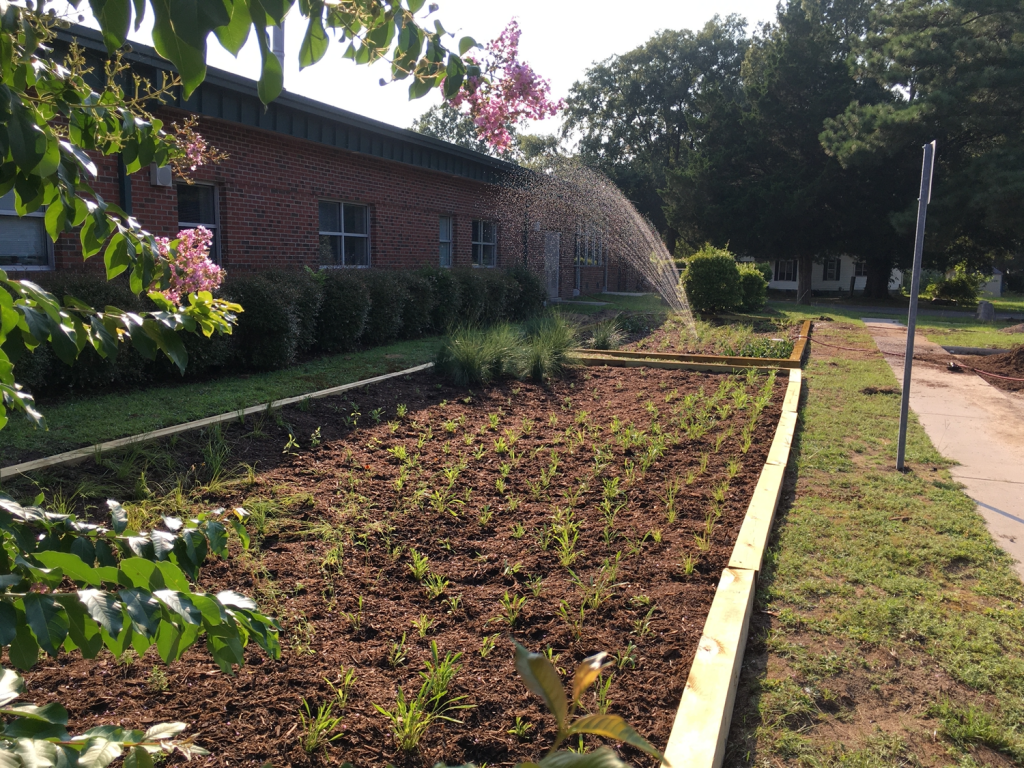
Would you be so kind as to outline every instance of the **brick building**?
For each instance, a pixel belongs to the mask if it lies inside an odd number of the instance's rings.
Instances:
[[[153,234],[172,237],[181,229],[202,224],[215,233],[211,257],[230,273],[271,268],[397,268],[427,265],[503,268],[521,262],[546,275],[551,298],[607,290],[635,290],[636,278],[616,264],[609,279],[609,257],[600,246],[601,236],[585,222],[544,223],[543,211],[531,213],[521,197],[506,194],[510,179],[525,173],[514,164],[286,92],[266,108],[259,102],[255,81],[211,68],[204,83],[187,100],[182,98],[153,112],[167,124],[196,114],[201,135],[229,158],[196,171],[191,185],[173,177],[169,168],[149,167],[128,175],[118,157],[98,157],[94,188],[104,199],[115,201]],[[15,215],[13,192],[0,199],[0,266],[12,277],[38,279],[55,270],[102,269],[102,258],[82,260],[76,235],[63,234],[54,245],[45,234],[41,212],[20,219]],[[135,44],[126,57],[140,74],[155,83],[171,65],[150,48]],[[60,36],[57,51],[75,38],[99,71],[105,51],[99,33],[82,26]]]

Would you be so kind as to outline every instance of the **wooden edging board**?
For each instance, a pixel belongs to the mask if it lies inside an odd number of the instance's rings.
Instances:
[[[277,400],[228,413],[218,415],[133,436],[118,439],[40,459],[0,468],[0,481],[28,472],[57,466],[74,464],[92,457],[98,457],[107,452],[236,419],[312,399],[318,399],[383,381],[423,371],[433,367],[433,363],[426,363],[411,368],[298,396]]]
[[[723,573],[703,629],[696,654],[688,676],[665,751],[666,763],[674,768],[722,768],[753,604],[757,575],[761,568],[779,498],[796,426],[802,378],[801,369],[792,369],[782,411],[770,451],[747,509],[730,561]],[[802,358],[810,322],[801,331],[802,345],[799,351]]]

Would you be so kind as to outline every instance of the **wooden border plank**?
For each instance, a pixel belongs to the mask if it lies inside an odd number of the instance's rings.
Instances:
[[[781,411],[794,413],[798,412],[802,381],[802,371],[799,369],[790,369],[789,382]]]
[[[0,481],[29,472],[56,466],[71,465],[107,452],[220,423],[297,403],[310,399],[319,399],[386,380],[423,371],[433,367],[433,363],[427,363],[415,367],[294,397],[286,398],[224,414],[218,415],[133,436],[122,438],[40,459],[0,468]]]
[[[712,373],[742,373],[753,368],[761,370],[779,370],[778,365],[773,364],[765,367],[754,365],[737,366],[694,362],[681,362],[661,360],[631,359],[577,355],[576,358],[581,364],[589,366],[638,367],[678,370],[687,370]]]
[[[718,768],[722,765],[753,604],[755,576],[753,571],[727,568],[723,573],[710,608],[664,754],[667,762],[674,768]]]
[[[760,475],[742,524],[728,564],[729,568],[736,568],[759,572],[761,568],[779,499],[786,469],[785,465],[766,465]]]
[[[767,465],[776,465],[785,467],[788,463],[789,456],[795,431],[798,415],[795,411],[784,411],[780,415],[774,438],[765,463]]]
[[[693,363],[700,363],[746,367],[758,366],[790,369],[799,367],[799,361],[791,358],[765,358],[734,356],[724,356],[693,354],[649,352],[622,350],[593,350],[583,348],[575,350],[575,354],[582,356],[660,360]]]
[[[805,352],[810,334],[811,326],[811,320],[808,319],[803,322],[798,339],[790,356],[789,360],[801,363]]]

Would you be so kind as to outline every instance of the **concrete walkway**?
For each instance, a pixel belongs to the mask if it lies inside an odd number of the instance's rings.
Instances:
[[[998,390],[973,373],[951,373],[934,364],[915,362],[912,375],[910,405],[938,451],[959,464],[951,468],[952,476],[964,485],[967,493],[975,502],[995,541],[1015,558],[1017,572],[1024,581],[1024,398]],[[892,320],[875,318],[863,318],[869,332],[895,373],[898,384],[902,384],[907,327]],[[940,346],[917,334],[915,338],[915,355],[955,359]]]

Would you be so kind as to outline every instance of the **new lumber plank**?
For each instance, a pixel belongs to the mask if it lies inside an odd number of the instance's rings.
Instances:
[[[740,529],[728,566],[734,568],[759,572],[762,565],[780,495],[786,469],[785,465],[772,465],[766,464],[762,470]]]

